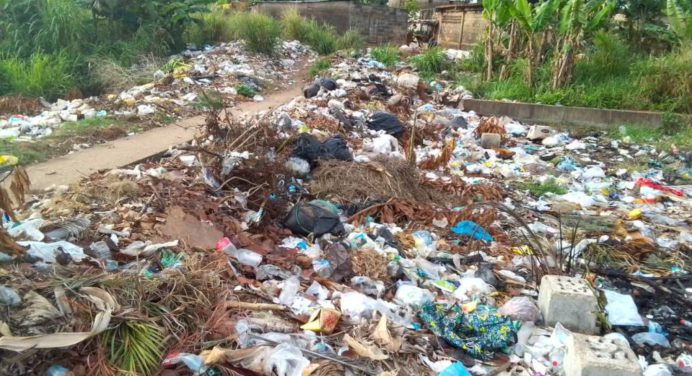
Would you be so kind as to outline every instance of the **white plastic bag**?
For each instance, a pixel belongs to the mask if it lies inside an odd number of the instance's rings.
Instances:
[[[429,290],[420,288],[410,285],[401,285],[397,290],[394,298],[394,302],[398,304],[405,305],[416,308],[420,308],[423,304],[432,302],[434,298],[433,294]]]
[[[286,343],[282,343],[268,352],[263,364],[264,374],[269,375],[275,374],[278,376],[302,376],[303,372],[311,362],[303,356],[301,350],[294,346]]]
[[[524,296],[517,297],[514,297],[505,303],[498,311],[502,315],[508,316],[513,320],[528,322],[536,322],[540,317],[540,312],[535,302],[531,298]]]
[[[616,326],[644,326],[644,323],[640,316],[636,305],[631,295],[621,294],[615,291],[603,289],[603,291],[607,299],[607,304],[605,308],[608,315],[608,319],[611,325]]]

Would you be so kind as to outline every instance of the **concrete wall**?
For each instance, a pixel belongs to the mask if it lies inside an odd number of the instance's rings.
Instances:
[[[509,102],[471,99],[462,101],[459,106],[466,111],[472,111],[485,116],[507,116],[531,124],[569,125],[576,126],[594,127],[607,129],[624,125],[632,125],[636,124],[657,127],[662,125],[662,113],[658,112],[619,110],[557,106]],[[692,124],[692,115],[681,115],[683,123]]]
[[[468,49],[480,41],[487,26],[487,21],[483,19],[481,9],[477,7],[473,7],[468,9],[456,9],[452,8],[446,9],[439,9],[435,12],[434,17],[438,22],[439,26],[439,30],[437,39],[440,46],[445,48]]]
[[[375,44],[392,43],[396,44],[405,43],[408,25],[408,16],[406,12],[400,9],[395,9],[384,6],[368,6],[346,1],[332,1],[328,2],[298,3],[260,3],[252,8],[278,19],[284,10],[294,8],[305,18],[310,18],[334,26],[340,34],[352,29],[359,31],[368,44]]]

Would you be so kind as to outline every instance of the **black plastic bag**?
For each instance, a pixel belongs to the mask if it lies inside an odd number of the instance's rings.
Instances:
[[[339,136],[332,136],[323,143],[319,142],[315,136],[303,133],[294,144],[292,156],[303,159],[309,162],[313,168],[318,160],[323,160],[334,159],[346,161],[353,161],[353,156],[345,141]]]
[[[383,129],[386,133],[398,138],[403,135],[404,131],[404,127],[395,115],[389,113],[383,112],[375,112],[370,118],[367,123],[368,128],[378,131]]]
[[[320,85],[316,83],[311,84],[311,85],[304,87],[303,91],[304,97],[308,99],[314,97],[318,94],[320,89]]]
[[[305,236],[312,234],[316,237],[329,233],[338,236],[345,235],[345,230],[338,214],[318,201],[310,201],[312,202],[296,204],[289,212],[283,224],[295,234]]]
[[[329,91],[332,91],[337,89],[337,82],[331,79],[321,78],[323,79],[319,79],[319,85]]]

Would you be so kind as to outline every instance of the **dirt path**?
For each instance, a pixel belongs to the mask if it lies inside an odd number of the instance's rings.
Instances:
[[[84,177],[103,169],[110,169],[127,165],[141,160],[164,151],[175,145],[188,141],[192,139],[199,125],[204,123],[204,116],[197,116],[163,127],[154,129],[135,135],[102,144],[68,155],[52,159],[48,161],[27,167],[33,190],[42,190],[53,185],[60,185],[76,183]],[[242,103],[237,107],[229,109],[233,114],[254,113],[267,110],[285,103],[302,94],[302,79],[286,88],[271,94],[266,95],[264,102],[254,102]]]

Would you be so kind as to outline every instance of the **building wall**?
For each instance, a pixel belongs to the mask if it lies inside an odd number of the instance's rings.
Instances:
[[[439,21],[438,45],[445,48],[467,49],[471,47],[481,40],[487,26],[487,22],[482,16],[481,10],[477,9],[462,10],[454,9],[437,11],[434,17]]]
[[[408,27],[408,16],[406,12],[400,9],[395,9],[384,6],[372,6],[357,4],[347,1],[332,1],[328,2],[294,3],[269,3],[265,2],[255,5],[253,9],[278,19],[284,10],[294,8],[304,17],[334,26],[338,33],[343,33],[351,29],[359,31],[368,44],[375,44],[392,43],[396,44],[405,43]]]

